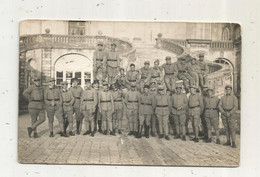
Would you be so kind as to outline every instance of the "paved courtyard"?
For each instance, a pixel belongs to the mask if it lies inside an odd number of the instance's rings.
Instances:
[[[201,140],[198,144],[191,141],[192,136],[189,136],[186,142],[173,139],[173,135],[170,135],[171,140],[169,141],[152,137],[148,139],[145,138],[139,139],[127,136],[127,132],[124,131],[123,135],[109,136],[111,135],[104,136],[97,132],[94,138],[90,136],[77,135],[73,137],[64,138],[56,134],[54,138],[49,138],[48,124],[48,120],[38,127],[38,133],[41,137],[36,139],[27,137],[27,126],[30,125],[30,118],[28,114],[19,116],[18,121],[19,125],[18,132],[18,161],[21,163],[57,164],[92,164],[137,165],[157,165],[180,166],[239,166],[240,156],[240,135],[237,136],[237,142],[238,146],[236,149],[224,146],[223,143],[226,141],[224,135],[221,135],[221,145],[215,144],[216,139],[213,138],[213,143],[206,143]],[[54,126],[54,132],[59,132],[58,123],[55,119]]]

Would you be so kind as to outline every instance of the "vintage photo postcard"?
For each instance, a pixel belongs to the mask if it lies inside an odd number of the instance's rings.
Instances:
[[[241,25],[233,23],[139,22],[129,21],[79,21],[25,20],[20,22],[19,59],[19,105],[18,128],[18,162],[26,164],[101,164],[124,165],[185,166],[222,166],[235,167],[240,165],[240,131],[241,63]]]

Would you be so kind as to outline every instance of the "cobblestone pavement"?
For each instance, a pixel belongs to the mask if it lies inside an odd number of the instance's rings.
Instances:
[[[28,114],[20,115],[18,121],[19,125],[18,132],[18,162],[23,163],[60,164],[99,164],[142,165],[160,165],[183,166],[238,166],[240,157],[240,135],[237,136],[237,142],[238,146],[236,149],[222,145],[226,141],[224,135],[221,135],[221,145],[216,145],[214,137],[212,143],[206,143],[201,140],[198,144],[191,141],[192,136],[189,136],[187,142],[173,139],[173,135],[170,135],[171,141],[151,137],[148,139],[145,138],[139,139],[127,136],[127,131],[124,131],[122,136],[118,135],[114,136],[106,135],[106,136],[96,133],[94,137],[79,135],[72,137],[64,138],[56,134],[54,138],[49,138],[48,125],[48,120],[38,127],[38,133],[41,138],[29,138],[27,134],[27,126],[30,125],[30,118]],[[54,122],[54,132],[59,132],[58,123],[56,119]]]

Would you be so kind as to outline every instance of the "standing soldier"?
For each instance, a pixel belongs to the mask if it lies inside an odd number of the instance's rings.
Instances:
[[[150,82],[155,82],[157,86],[158,84],[158,82],[162,80],[162,72],[159,67],[159,61],[158,59],[154,61],[154,66],[151,70],[151,78]]]
[[[144,63],[144,67],[141,68],[140,71],[141,78],[140,83],[140,89],[141,93],[143,93],[144,85],[148,85],[150,84],[151,74],[151,69],[149,68],[150,64],[150,62],[149,61],[145,61]]]
[[[178,58],[177,66],[178,70],[178,79],[183,80],[183,81],[185,88],[186,93],[190,92],[189,91],[189,87],[190,85],[194,85],[194,81],[193,79],[188,72],[188,67],[186,61],[186,57],[188,56],[182,56]]]
[[[197,89],[195,85],[191,85],[190,87],[191,91],[191,96],[190,94],[188,102],[189,110],[189,116],[192,122],[194,131],[195,138],[194,139],[195,142],[199,142],[198,134],[200,122],[201,121],[200,116],[202,113],[204,108],[203,101],[202,97],[196,92]]]
[[[204,60],[204,55],[202,54],[199,55],[199,60],[198,64],[200,67],[200,71],[198,75],[199,77],[201,87],[205,86],[203,85],[206,84],[207,84],[207,76],[209,72],[209,68],[207,64]]]
[[[64,124],[62,106],[62,98],[60,90],[54,85],[55,83],[55,79],[51,78],[49,81],[49,87],[44,90],[44,101],[48,119],[49,119],[49,127],[50,133],[49,137],[54,137],[53,130],[53,128],[54,114],[58,120],[60,128],[60,135],[62,136],[66,136],[64,132]]]
[[[113,134],[115,134],[117,128],[119,134],[122,134],[122,127],[123,111],[123,94],[120,88],[119,84],[112,84],[111,86],[113,91],[112,92],[114,103],[114,111],[112,119],[113,119],[112,124],[113,122]]]
[[[29,86],[23,93],[23,94],[29,102],[28,109],[29,113],[31,117],[31,127],[28,127],[28,134],[30,138],[33,130],[34,132],[34,138],[38,138],[38,136],[36,128],[45,121],[45,112],[43,104],[44,100],[44,96],[43,89],[40,84],[40,78],[37,78],[32,81],[34,81],[34,85],[33,86]],[[39,119],[37,121],[37,119],[39,115]]]
[[[173,94],[172,97],[172,107],[173,105],[172,111],[174,122],[176,130],[176,134],[175,139],[181,138],[180,133],[180,129],[181,127],[182,135],[182,140],[185,141],[186,141],[185,131],[186,113],[187,105],[188,101],[187,96],[186,94],[181,92],[182,90],[182,84],[176,84],[176,94]]]
[[[158,128],[158,123],[156,115],[154,111],[154,110],[153,108],[153,113],[151,117],[151,136],[154,137],[157,135],[155,133]],[[150,89],[149,93],[154,97],[156,96],[158,91],[157,90],[156,86],[156,82],[151,82],[150,85]]]
[[[138,112],[140,100],[140,94],[137,90],[136,92],[136,85],[137,84],[133,83],[131,85],[131,90],[126,93],[125,102],[126,102],[127,112],[127,116],[129,124],[130,130],[129,134],[127,135],[133,135],[137,136],[138,124]]]
[[[196,87],[199,88],[199,79],[200,67],[196,62],[196,58],[192,57],[194,58],[191,58],[191,60],[188,66],[188,72],[193,79],[194,82]]]
[[[211,133],[212,127],[212,125],[214,129],[216,134],[217,140],[216,139],[216,144],[220,144],[219,133],[219,115],[218,108],[219,98],[216,96],[214,96],[214,89],[210,87],[207,91],[208,91],[208,96],[204,98],[204,103],[205,109],[204,114],[204,118],[206,122],[208,129],[208,137],[207,141],[209,144],[212,140],[211,137]]]
[[[125,87],[126,85],[126,76],[124,68],[120,68],[120,72],[116,77],[116,83],[118,83],[120,87]]]
[[[169,95],[167,95],[165,91],[163,86],[159,84],[158,89],[159,94],[155,96],[154,105],[155,109],[155,113],[157,117],[159,124],[160,135],[159,136],[160,139],[164,137],[165,134],[165,140],[170,140],[169,136],[168,135],[168,125],[169,115],[171,111],[172,107],[171,101]]]
[[[118,73],[118,72],[120,65],[120,61],[118,53],[116,51],[116,44],[114,43],[111,44],[111,49],[108,53],[107,64],[108,83],[111,84],[115,82],[115,78]]]
[[[208,130],[207,125],[204,114],[205,114],[205,108],[201,116],[201,128],[202,130],[201,135],[202,133],[204,137],[204,141],[205,139],[207,142],[208,138]],[[208,86],[206,85],[204,85],[201,91],[201,95],[203,98],[204,99],[208,97]],[[199,134],[200,136],[200,131]]]
[[[102,130],[104,131],[104,135],[107,135],[108,132],[110,132],[110,135],[115,135],[113,131],[112,130],[112,115],[114,112],[114,103],[112,93],[109,91],[108,84],[107,82],[103,82],[103,90],[99,92],[99,110],[101,114],[102,118]]]
[[[154,99],[153,95],[149,94],[149,88],[151,88],[147,85],[144,85],[144,92],[140,97],[139,115],[139,129],[137,138],[141,138],[142,136],[142,131],[144,123],[144,121],[146,126],[145,131],[145,137],[148,138],[149,138],[150,123],[151,117],[154,111],[153,110],[154,103]]]
[[[80,134],[80,132],[82,128],[82,122],[83,116],[81,112],[80,111],[80,103],[83,90],[78,84],[79,84],[79,82],[78,78],[73,78],[72,81],[72,87],[68,90],[70,90],[75,100],[74,104],[73,105],[73,112],[75,113],[76,121],[76,133],[79,134]]]
[[[140,77],[139,73],[135,68],[135,64],[131,63],[133,64],[130,64],[130,69],[131,70],[127,71],[126,78],[126,82],[128,85],[129,90],[131,87],[132,82],[134,85],[135,83],[137,87],[138,87],[137,83],[138,85],[140,81]]]
[[[75,134],[73,132],[73,104],[75,100],[71,92],[67,89],[68,85],[68,82],[66,81],[62,81],[64,82],[61,82],[62,87],[62,91],[61,93],[63,104],[62,103],[63,110],[63,114],[65,118],[66,116],[69,123],[69,134],[70,136],[74,136]],[[64,129],[64,133],[66,130],[67,129]]]
[[[103,79],[106,77],[106,69],[107,55],[103,49],[103,44],[102,42],[98,42],[97,46],[97,50],[94,51],[93,58],[93,69],[94,79],[102,80]],[[102,72],[99,72],[100,71]]]
[[[80,109],[84,116],[85,120],[85,124],[86,132],[82,135],[87,135],[91,133],[91,136],[94,137],[94,117],[97,104],[98,100],[97,95],[97,91],[93,88],[91,88],[91,84],[89,80],[88,82],[87,80],[85,90],[83,91],[81,101]],[[91,131],[88,129],[91,128]]]
[[[235,144],[236,136],[235,138],[236,132],[236,122],[235,117],[234,115],[238,108],[238,101],[236,97],[232,92],[232,87],[231,85],[227,85],[225,88],[226,94],[221,99],[219,103],[219,111],[221,112],[221,116],[223,124],[225,128],[226,135],[227,141],[224,145],[231,145],[230,138],[231,135],[232,144],[232,148],[236,148],[236,142]]]
[[[166,85],[168,91],[172,92],[173,94],[175,91],[175,84],[178,79],[177,80],[178,71],[177,66],[173,63],[171,63],[171,58],[172,57],[168,56],[166,58],[166,63],[161,66],[160,68],[162,71],[163,69],[165,74],[164,77],[164,81]]]
[[[99,131],[100,133],[104,133],[102,131],[102,123],[101,114],[99,110],[99,104],[97,103],[94,117],[95,121],[95,129]],[[99,97],[98,94],[99,96],[99,92],[101,88],[99,86],[99,82],[98,80],[94,80],[94,83],[93,81],[92,85],[97,94],[97,97]]]

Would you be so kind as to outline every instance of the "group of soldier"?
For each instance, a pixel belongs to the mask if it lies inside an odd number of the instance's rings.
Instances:
[[[62,87],[58,88],[55,84],[55,80],[50,78],[48,88],[44,89],[40,86],[40,78],[35,78],[33,87],[31,86],[24,91],[24,95],[29,101],[28,107],[31,118],[31,127],[27,127],[29,136],[38,137],[36,128],[45,121],[45,109],[49,122],[50,137],[54,137],[53,128],[54,114],[58,121],[60,129],[60,135],[66,137],[75,135],[73,131],[73,116],[75,113],[76,123],[76,133],[80,134],[82,129],[83,119],[85,124],[85,131],[82,135],[89,135],[94,136],[97,131],[105,135],[109,134],[111,135],[122,134],[122,130],[126,129],[122,124],[124,116],[128,119],[129,136],[134,136],[140,139],[143,135],[147,138],[156,136],[170,140],[169,133],[169,119],[173,119],[175,131],[174,139],[181,139],[186,142],[187,128],[188,122],[191,121],[194,134],[194,141],[199,143],[199,131],[202,127],[205,133],[205,138],[206,142],[212,142],[212,127],[214,128],[216,136],[216,143],[220,145],[219,130],[219,112],[221,112],[222,121],[225,128],[227,141],[224,145],[230,145],[235,148],[236,146],[235,140],[236,128],[235,115],[238,105],[237,99],[232,92],[232,86],[228,85],[225,88],[226,94],[220,99],[214,95],[214,88],[208,87],[206,77],[208,73],[208,66],[203,60],[203,56],[200,54],[200,66],[194,57],[188,56],[179,57],[177,63],[171,63],[171,57],[166,57],[166,63],[160,66],[158,60],[154,61],[154,66],[150,69],[150,62],[146,61],[141,69],[135,70],[135,64],[130,64],[130,70],[125,73],[124,68],[119,68],[120,64],[120,60],[115,49],[117,45],[111,44],[111,51],[107,53],[103,51],[103,44],[99,42],[97,51],[95,51],[93,59],[94,63],[94,82],[86,81],[84,90],[79,85],[79,81],[76,77],[71,80],[72,86],[68,89],[67,80],[60,83]],[[69,126],[69,133],[65,132]]]

